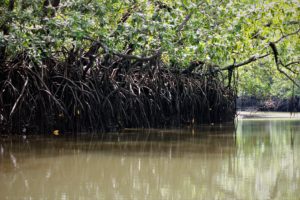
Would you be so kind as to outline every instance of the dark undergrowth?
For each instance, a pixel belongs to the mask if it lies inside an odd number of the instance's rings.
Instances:
[[[139,127],[147,128],[151,127],[182,126],[190,124],[215,123],[233,121],[235,113],[235,90],[225,85],[221,74],[207,74],[208,69],[202,66],[203,70],[196,73],[183,73],[179,70],[175,70],[171,67],[167,67],[160,61],[159,56],[148,59],[140,59],[133,57],[125,57],[107,54],[95,56],[92,48],[85,52],[73,49],[67,52],[63,52],[56,56],[46,56],[41,62],[31,58],[24,53],[6,60],[0,64],[0,127],[2,134],[27,132],[36,133],[47,133],[56,129],[61,131],[68,132],[96,131],[103,132],[113,131],[124,128]]]

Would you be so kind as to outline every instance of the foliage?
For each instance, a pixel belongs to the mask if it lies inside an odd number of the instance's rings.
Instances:
[[[58,59],[62,59],[62,53],[64,49],[79,48],[88,49],[91,42],[86,37],[101,41],[107,46],[107,51],[112,52],[127,53],[129,48],[131,54],[144,56],[151,55],[158,49],[162,50],[161,59],[166,65],[182,68],[188,67],[192,61],[202,61],[215,64],[210,66],[218,67],[241,62],[252,56],[269,54],[258,62],[252,62],[248,66],[238,69],[239,73],[240,93],[271,95],[282,95],[281,82],[291,88],[292,83],[289,79],[295,80],[299,84],[298,80],[300,47],[299,33],[300,25],[300,6],[298,0],[278,0],[274,1],[246,0],[241,1],[225,0],[212,1],[208,0],[203,1],[187,0],[176,1],[164,0],[126,0],[122,1],[116,0],[60,0],[45,1],[33,0],[1,0],[0,7],[1,21],[0,19],[1,31],[0,35],[1,47],[6,46],[6,56],[13,57],[18,52],[25,52],[39,63],[45,55],[54,55]],[[284,76],[289,78],[281,77],[276,67],[272,50],[269,46],[270,42],[275,42],[278,52]],[[9,8],[10,3],[14,4],[13,9]],[[282,67],[292,62],[296,62],[286,67]],[[287,94],[290,89],[282,94]],[[272,80],[276,80],[274,85]],[[9,29],[9,33],[5,29]]]
[[[193,61],[203,61],[218,64],[213,66],[224,66],[237,62],[241,62],[254,55],[270,54],[258,62],[251,63],[246,67],[238,69],[239,73],[240,93],[245,93],[269,95],[288,95],[291,91],[292,85],[298,83],[300,43],[299,38],[300,20],[300,6],[298,1],[284,0],[270,1],[249,0],[239,1],[228,0],[222,1],[207,1],[184,0],[179,1],[161,0],[150,1],[146,0],[119,1],[115,0],[82,0],[74,1],[70,0],[54,1],[23,0],[18,1],[8,0],[1,0],[0,5],[1,20],[0,45],[6,47],[6,56],[13,57],[19,52],[24,52],[39,63],[45,55],[52,55],[61,60],[63,49],[79,48],[88,49],[91,42],[87,37],[104,42],[110,52],[127,52],[130,48],[131,54],[144,56],[153,54],[157,49],[161,49],[162,53],[161,60],[168,65],[182,68],[187,67]],[[283,69],[284,76],[280,75],[273,57],[273,52],[269,46],[270,42],[276,42],[279,57],[283,66],[289,65]],[[293,84],[285,75],[297,82]],[[14,8],[9,8],[12,2]],[[285,85],[286,90],[280,88]]]

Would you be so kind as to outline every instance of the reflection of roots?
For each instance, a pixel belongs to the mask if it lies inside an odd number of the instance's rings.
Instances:
[[[113,62],[104,67],[100,64],[95,63],[95,66],[87,71],[80,69],[79,64],[76,60],[61,63],[52,59],[45,61],[44,67],[38,65],[26,57],[21,57],[5,64],[0,70],[0,125],[4,131],[22,132],[26,128],[38,132],[47,132],[54,129],[76,132],[93,130],[104,131],[109,131],[124,127],[159,127],[167,125],[192,124],[232,121],[235,113],[235,96],[234,92],[225,87],[218,77],[193,74],[184,74],[155,66],[136,64],[126,70],[126,62],[119,60]]]

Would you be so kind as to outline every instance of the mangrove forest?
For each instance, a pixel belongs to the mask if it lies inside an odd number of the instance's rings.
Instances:
[[[186,126],[232,122],[236,114],[236,99],[240,96],[252,96],[268,99],[276,97],[283,99],[296,99],[300,94],[300,75],[300,5],[298,0],[245,0],[241,1],[227,0],[177,0],[53,0],[0,0],[0,133],[56,133],[60,132],[71,133],[99,131],[104,132],[116,131],[125,128],[138,128]]]

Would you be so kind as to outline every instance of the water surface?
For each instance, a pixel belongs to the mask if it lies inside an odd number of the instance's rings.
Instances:
[[[100,136],[71,138],[60,136],[38,137],[33,136],[8,138],[2,137],[0,145],[0,199],[105,199],[109,200],[114,199],[161,199],[165,200],[170,199],[250,199],[279,199],[295,200],[300,198],[300,119],[279,119],[252,118],[250,119],[239,119],[235,126],[229,125],[216,125],[185,129],[147,130],[127,130],[122,133]]]

